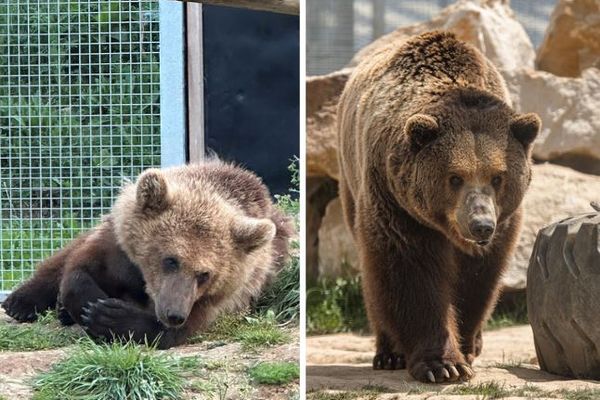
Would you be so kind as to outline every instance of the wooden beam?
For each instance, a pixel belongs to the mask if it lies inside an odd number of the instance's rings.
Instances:
[[[190,162],[198,162],[203,160],[205,152],[204,133],[204,82],[203,57],[202,4],[189,3],[185,4],[186,10],[187,64],[188,126],[188,153]]]
[[[287,14],[295,15],[299,15],[300,11],[300,7],[299,0],[178,0],[178,1],[198,3],[210,5],[227,6],[232,7],[243,8]]]

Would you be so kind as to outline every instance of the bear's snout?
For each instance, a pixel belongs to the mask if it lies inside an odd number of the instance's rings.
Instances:
[[[479,245],[486,245],[489,241],[493,234],[496,226],[495,221],[490,218],[484,217],[475,217],[469,224],[469,229],[471,234],[476,240]]]
[[[182,314],[175,311],[168,310],[167,313],[167,317],[168,325],[172,327],[178,327],[184,324],[185,320],[186,320],[186,316],[182,315]]]
[[[482,190],[478,189],[467,192],[461,206],[458,210],[457,215],[457,219],[459,226],[459,230],[464,239],[474,242],[481,246],[487,245],[491,240],[494,234],[496,227],[496,208],[492,196],[485,194]]]

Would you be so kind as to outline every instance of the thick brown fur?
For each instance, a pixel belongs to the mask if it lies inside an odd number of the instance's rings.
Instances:
[[[288,241],[293,232],[292,222],[273,204],[266,187],[257,176],[241,168],[216,160],[162,170],[152,169],[141,174],[136,183],[124,187],[111,212],[96,228],[84,234],[40,264],[34,276],[11,294],[3,304],[7,313],[19,321],[34,321],[37,314],[58,305],[60,319],[67,324],[75,322],[81,324],[91,336],[102,338],[131,337],[138,341],[157,341],[159,348],[166,348],[183,343],[187,337],[206,328],[220,313],[244,309],[257,297],[288,259]]]
[[[358,249],[363,276],[363,289],[369,320],[377,338],[374,368],[408,368],[411,375],[418,380],[442,382],[470,378],[473,374],[470,364],[481,350],[481,328],[497,299],[499,279],[517,240],[521,219],[521,201],[531,179],[531,144],[539,130],[540,120],[535,114],[518,115],[511,109],[503,80],[493,66],[480,52],[446,32],[431,32],[416,37],[396,47],[390,47],[357,65],[341,97],[338,110],[339,155],[341,175],[340,193],[346,221],[352,232]],[[477,240],[470,225],[481,213],[495,229],[490,240]]]

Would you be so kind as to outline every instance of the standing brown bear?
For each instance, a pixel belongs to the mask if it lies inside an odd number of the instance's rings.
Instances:
[[[534,114],[517,115],[511,108],[503,80],[491,63],[477,50],[445,32],[430,32],[382,50],[356,67],[342,94],[338,109],[339,157],[341,170],[340,193],[346,219],[358,248],[363,277],[363,291],[370,322],[376,336],[376,352],[373,362],[374,369],[395,369],[408,367],[409,373],[420,381],[440,382],[469,379],[474,375],[470,365],[481,350],[481,328],[497,298],[499,281],[518,237],[522,217],[521,202],[531,179],[531,146],[540,128],[540,118]]]
[[[79,323],[94,337],[110,339],[114,336],[149,342],[157,341],[157,347],[166,348],[183,343],[192,334],[207,327],[219,313],[243,309],[255,298],[288,258],[288,240],[293,231],[290,219],[283,215],[272,202],[268,190],[256,175],[238,167],[215,160],[202,163],[162,170],[150,169],[141,174],[136,183],[126,186],[118,197],[112,211],[97,227],[81,236],[43,262],[32,277],[10,295],[2,305],[8,315],[22,322],[36,320],[36,314],[60,304],[60,317],[64,324]]]

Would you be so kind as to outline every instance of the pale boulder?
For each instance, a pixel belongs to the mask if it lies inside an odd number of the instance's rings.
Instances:
[[[532,43],[523,27],[517,20],[507,0],[460,0],[441,11],[439,15],[429,21],[400,28],[376,40],[357,53],[349,65],[353,65],[392,44],[396,45],[412,36],[434,30],[445,30],[455,33],[458,38],[475,46],[498,68],[509,69],[534,66],[535,54]]]
[[[306,123],[307,137],[306,149],[307,155],[307,176],[331,177],[335,179],[339,178],[337,155],[337,141],[336,124],[337,104],[342,91],[351,71],[350,69],[346,69],[323,76],[308,77],[306,82],[307,104],[307,119]]]
[[[584,71],[581,78],[558,77],[547,72],[524,69],[503,72],[516,112],[536,112],[542,118],[542,130],[535,143],[533,154],[536,159],[567,165],[586,173],[600,174],[600,70],[591,68]]]
[[[353,238],[344,221],[340,198],[336,198],[328,204],[319,229],[319,243],[318,247],[319,273],[319,277],[335,278],[342,275],[342,272],[356,272],[358,268],[358,257]]]

